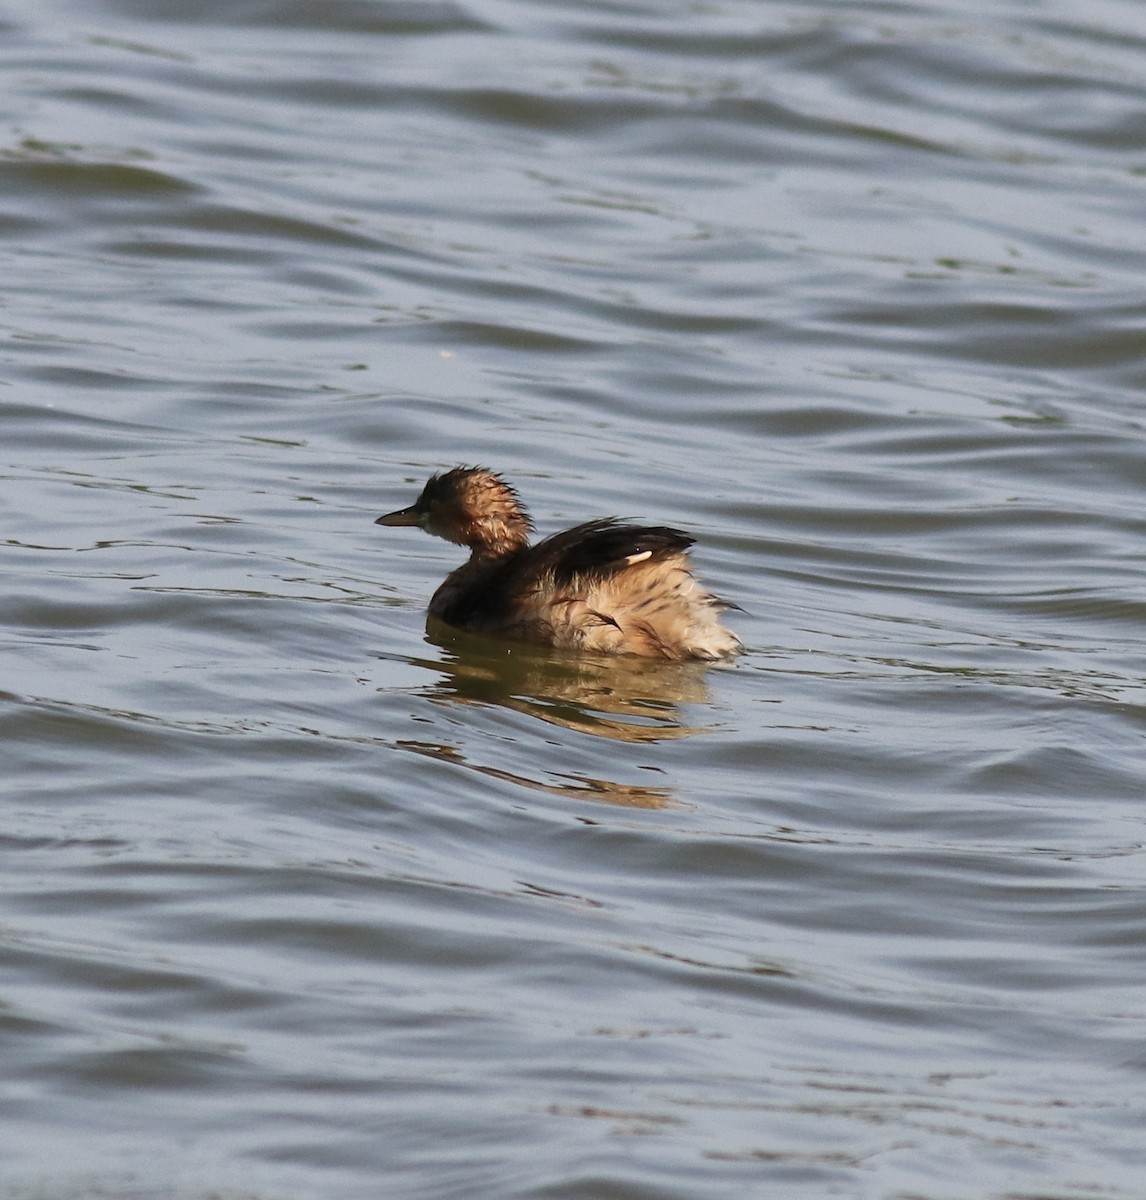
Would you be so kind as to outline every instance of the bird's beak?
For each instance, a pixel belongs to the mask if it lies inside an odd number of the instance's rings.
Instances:
[[[421,515],[414,504],[406,508],[387,514],[376,519],[375,524],[394,527],[419,526]]]

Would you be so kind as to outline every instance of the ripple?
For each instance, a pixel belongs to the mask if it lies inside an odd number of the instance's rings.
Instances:
[[[1142,594],[1139,125],[1142,31],[1116,2],[1078,13],[735,4],[683,14],[660,6],[256,1],[203,5],[97,0],[78,33],[68,4],[49,0],[6,27],[9,133],[0,151],[4,267],[3,643],[5,1019],[13,1131],[2,1182],[11,1195],[363,1196],[382,1178],[401,1195],[698,1196],[957,1193],[1140,1194]],[[688,528],[704,580],[738,601],[747,654],[730,669],[691,672],[637,662],[587,663],[425,626],[425,598],[463,552],[430,539],[379,540],[371,519],[430,470],[476,459],[520,479],[541,530],[612,513]]]

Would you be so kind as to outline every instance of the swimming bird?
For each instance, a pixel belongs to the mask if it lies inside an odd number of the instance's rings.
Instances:
[[[736,655],[742,648],[738,639],[719,622],[721,612],[734,606],[705,591],[691,573],[688,550],[695,540],[674,527],[633,525],[612,517],[588,521],[531,545],[532,522],[515,489],[498,474],[484,467],[460,466],[430,477],[414,504],[376,519],[383,526],[414,526],[470,550],[469,560],[448,575],[429,601],[429,615],[457,628],[535,644],[607,654],[630,654],[669,660],[715,660]]]

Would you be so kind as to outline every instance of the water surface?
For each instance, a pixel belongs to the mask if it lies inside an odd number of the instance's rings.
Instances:
[[[690,5],[575,3],[49,1],[0,7],[3,571],[3,1071],[5,1197],[348,1198],[1006,1198],[1146,1195],[1143,815],[1143,171],[1145,15],[1136,3]],[[580,662],[424,629],[424,605],[457,549],[371,520],[410,500],[428,473],[464,460],[498,467],[517,483],[542,532],[609,512],[689,529],[704,580],[746,610],[731,617],[748,653],[721,669]]]

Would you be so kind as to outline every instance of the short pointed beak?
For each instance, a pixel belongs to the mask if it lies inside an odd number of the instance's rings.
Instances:
[[[375,524],[395,527],[418,526],[420,522],[420,514],[415,505],[387,514],[376,519]]]

